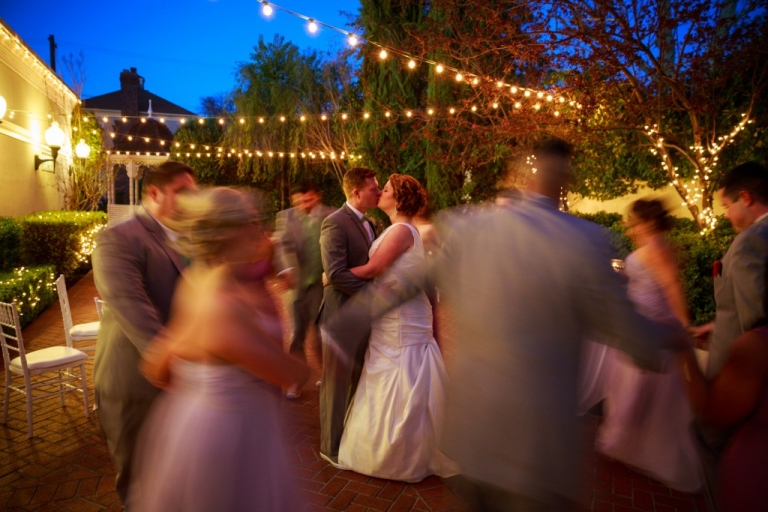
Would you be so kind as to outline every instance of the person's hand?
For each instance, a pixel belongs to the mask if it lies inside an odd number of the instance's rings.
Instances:
[[[696,339],[699,344],[706,344],[709,338],[714,330],[714,322],[710,322],[700,326],[690,326],[686,328],[687,332]]]
[[[275,280],[274,286],[276,293],[283,293],[294,288],[296,285],[297,280],[296,273],[296,269],[291,268],[286,270],[278,275]]]
[[[323,272],[322,277],[322,283],[324,287],[328,286],[331,284],[325,272]]]
[[[142,355],[142,360],[140,361],[139,370],[152,385],[161,389],[167,389],[170,385],[171,380],[170,361],[172,355],[171,346],[171,341],[168,337],[165,332],[161,332],[150,344]]]

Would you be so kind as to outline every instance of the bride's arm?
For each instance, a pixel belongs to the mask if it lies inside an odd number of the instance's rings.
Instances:
[[[686,302],[683,288],[679,278],[677,263],[674,252],[671,246],[665,241],[657,239],[652,239],[649,245],[648,257],[650,269],[661,286],[666,299],[678,319],[682,325],[686,326],[690,325],[691,321]]]
[[[361,279],[370,280],[381,274],[391,266],[394,262],[398,258],[412,247],[414,243],[413,235],[410,229],[405,225],[400,225],[393,228],[389,231],[367,264],[360,266],[351,269],[352,274]]]

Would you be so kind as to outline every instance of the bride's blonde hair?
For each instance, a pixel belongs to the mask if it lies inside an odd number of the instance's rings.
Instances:
[[[226,245],[241,235],[242,229],[249,224],[262,224],[258,211],[258,197],[254,192],[225,187],[215,187],[181,193],[177,197],[174,213],[167,222],[169,228],[178,233],[180,238],[174,243],[181,253],[194,259],[208,260],[218,257]]]

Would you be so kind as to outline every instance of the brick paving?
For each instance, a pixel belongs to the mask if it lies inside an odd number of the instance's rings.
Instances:
[[[121,506],[115,488],[115,471],[98,426],[98,410],[89,419],[85,418],[81,397],[76,394],[67,395],[66,407],[61,407],[58,396],[36,402],[34,420],[35,438],[27,439],[25,406],[22,395],[12,394],[8,425],[0,426],[0,509],[24,511],[68,510],[73,511],[120,510]],[[369,477],[352,472],[335,469],[319,457],[319,426],[318,395],[312,378],[298,401],[284,401],[285,436],[290,449],[288,453],[297,475],[298,483],[307,502],[306,510],[387,511],[465,511],[466,507],[458,496],[437,477],[430,477],[417,484],[408,484]],[[592,448],[599,418],[594,416],[587,419],[584,468],[585,487],[581,505],[574,512],[610,512],[648,511],[655,512],[709,512],[701,497],[674,491],[622,465],[596,454]],[[56,302],[23,331],[28,349],[34,350],[64,342],[62,318]],[[93,298],[97,293],[89,274],[69,290],[74,323],[97,321]],[[319,375],[318,352],[313,342],[308,348],[308,362],[315,370],[315,378]],[[440,339],[444,349],[450,349],[450,339]],[[92,365],[88,362],[89,380]]]

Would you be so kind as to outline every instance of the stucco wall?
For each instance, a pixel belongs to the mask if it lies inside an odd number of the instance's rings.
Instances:
[[[71,91],[50,76],[47,68],[23,45],[3,37],[4,42],[0,43],[0,93],[6,100],[8,109],[0,125],[0,216],[19,216],[38,211],[62,209],[63,197],[57,185],[57,175],[53,173],[50,161],[44,164],[39,171],[34,169],[34,154],[50,159],[50,149],[45,145],[44,133],[54,118],[58,121],[65,133],[69,134],[68,116],[75,104],[76,99]],[[63,176],[71,160],[71,148],[68,134],[66,141],[59,154],[56,171],[59,176]]]

